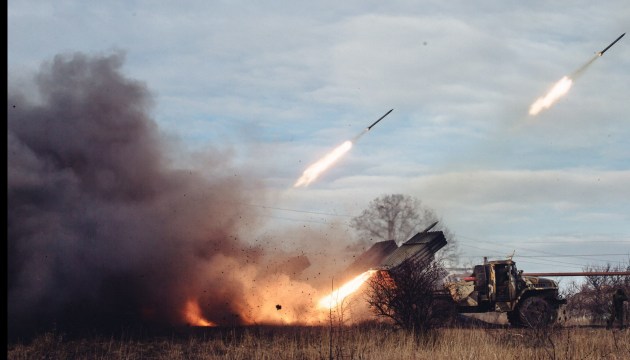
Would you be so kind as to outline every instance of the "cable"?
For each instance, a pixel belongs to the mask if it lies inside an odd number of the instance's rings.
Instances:
[[[312,220],[300,219],[294,219],[281,217],[269,215],[261,215],[259,216],[265,217],[282,220],[298,222],[303,222],[316,223],[330,225],[331,223],[329,222]],[[346,224],[341,224],[344,225]]]
[[[555,264],[564,264],[578,266],[583,267],[587,265],[582,264],[578,264],[569,262],[557,261],[548,261]],[[556,254],[549,256],[539,255],[541,256],[526,256],[516,255],[514,256],[520,258],[525,257],[535,258],[544,257],[549,257],[553,258],[556,257],[560,257]],[[480,250],[491,251],[496,251],[496,249],[491,250],[473,246],[472,245],[464,244],[460,244],[460,245],[473,248]],[[530,260],[524,260],[522,261],[528,262]],[[621,254],[625,256],[627,254]],[[564,256],[559,256],[562,257]]]
[[[581,257],[585,257],[608,256],[626,256],[630,257],[630,254],[583,254],[577,255],[565,254],[560,255],[514,255],[515,257],[526,258],[548,258],[569,257],[573,257],[577,256]],[[497,257],[502,256],[497,254],[489,254],[484,256],[493,257]],[[461,257],[478,257],[471,255],[461,255]],[[601,259],[601,261],[607,261],[602,259]],[[468,245],[463,245],[466,246]],[[599,259],[594,259],[597,260]]]
[[[533,255],[535,256],[529,255],[519,255],[519,257],[553,257],[551,258],[560,257],[584,257],[605,256],[629,256],[630,258],[630,254],[622,254],[618,253],[616,254],[579,254],[581,255],[575,254],[576,255],[571,254],[557,255]]]
[[[309,211],[305,210],[292,209],[284,208],[274,207],[263,205],[240,203],[241,205],[245,205],[254,207],[258,207],[268,209],[286,211],[314,214],[321,215],[335,216],[344,217],[353,217],[353,215],[343,214],[338,214],[322,212]]]
[[[527,244],[545,244],[564,243],[573,242],[570,240],[559,240],[537,241],[529,241],[528,239]],[[626,243],[630,244],[630,240],[598,240],[597,242],[598,244],[605,243]],[[458,238],[469,239],[469,240],[478,241],[482,241],[476,238],[474,238],[467,236],[457,235]],[[487,242],[491,242],[490,241],[484,240],[483,241]],[[584,241],[580,241],[580,243],[582,242],[586,242]],[[627,236],[625,235],[620,235],[623,236]]]
[[[486,240],[483,240],[487,243],[495,244],[495,245],[509,248],[513,250],[514,250],[519,248],[509,246],[507,245],[494,242]],[[525,249],[525,251],[536,252],[549,255],[555,256],[559,255],[554,253],[548,252],[541,250],[537,250]],[[468,238],[472,240],[479,241],[481,240],[475,239],[469,237],[465,237],[463,238]],[[581,257],[577,256],[573,256],[578,259]],[[589,261],[592,259],[584,259]]]

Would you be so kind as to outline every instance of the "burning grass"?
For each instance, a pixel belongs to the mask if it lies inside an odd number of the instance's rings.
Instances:
[[[165,336],[142,336],[121,335],[117,337],[95,336],[88,338],[74,337],[52,332],[41,335],[28,342],[16,342],[8,344],[8,359],[224,359],[434,359],[576,359],[627,359],[630,352],[630,331],[608,330],[600,328],[556,328],[544,331],[512,329],[506,327],[484,328],[447,328],[437,329],[429,335],[419,336],[381,324],[372,324],[352,327],[276,327],[212,328],[208,329],[192,328]]]

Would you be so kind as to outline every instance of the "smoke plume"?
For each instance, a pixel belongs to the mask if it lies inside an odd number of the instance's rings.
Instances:
[[[8,88],[8,324],[10,334],[30,332],[55,325],[77,328],[117,327],[128,324],[182,324],[186,318],[182,313],[187,308],[200,308],[202,318],[215,325],[247,323],[245,315],[253,312],[251,298],[258,293],[251,288],[257,279],[269,283],[269,274],[261,271],[264,254],[261,248],[248,245],[238,239],[243,230],[255,224],[257,217],[252,206],[238,205],[254,201],[246,190],[256,187],[241,169],[232,170],[230,160],[217,155],[204,165],[204,173],[190,169],[177,169],[164,153],[166,143],[150,116],[151,95],[143,83],[125,78],[120,71],[124,58],[122,54],[95,56],[74,54],[57,56],[44,65],[36,76],[37,96],[22,94],[18,88]],[[312,291],[306,284],[291,285],[298,292]],[[285,275],[280,281],[291,282]]]

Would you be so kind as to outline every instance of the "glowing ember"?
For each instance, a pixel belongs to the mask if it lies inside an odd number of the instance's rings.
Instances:
[[[193,300],[189,300],[186,304],[186,307],[184,311],[185,321],[186,319],[187,323],[193,326],[216,326],[213,323],[205,319],[201,313],[201,309],[197,301]]]
[[[552,105],[561,97],[567,93],[571,87],[573,82],[569,77],[565,76],[553,86],[551,90],[543,97],[539,98],[530,106],[529,113],[531,115],[536,115],[544,109],[548,108]]]
[[[312,182],[317,179],[320,174],[327,169],[352,148],[352,142],[348,140],[343,143],[318,161],[309,166],[303,173],[301,177],[298,179],[294,185],[294,187],[307,186]]]
[[[362,284],[370,278],[377,270],[368,270],[347,283],[341,287],[334,291],[329,295],[321,299],[319,303],[319,307],[326,309],[331,309],[339,305],[343,300],[356,291],[360,288]]]

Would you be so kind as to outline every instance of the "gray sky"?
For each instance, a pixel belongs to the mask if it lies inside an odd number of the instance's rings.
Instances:
[[[412,195],[436,211],[458,238],[466,262],[477,263],[484,255],[501,258],[515,251],[518,266],[526,271],[579,271],[585,266],[629,261],[630,248],[630,38],[625,37],[578,76],[568,94],[537,116],[528,115],[529,106],[563,76],[572,74],[617,37],[630,29],[630,8],[627,1],[529,1],[432,1],[256,2],[234,1],[8,1],[8,84],[19,84],[59,53],[109,54],[115,51],[125,52],[124,74],[145,83],[154,96],[153,116],[161,131],[177,140],[189,152],[225,151],[236,166],[258,175],[266,188],[265,200],[250,206],[267,210],[261,234],[275,229],[347,232],[338,242],[352,242],[348,222],[380,194],[399,193]],[[344,141],[351,139],[391,108],[395,111],[357,142],[347,155],[307,188],[291,188],[307,166]]]

